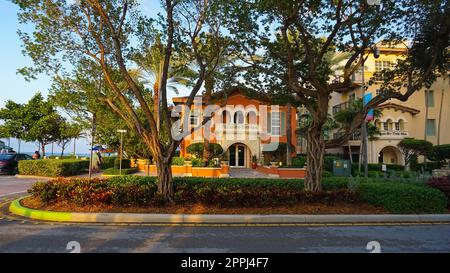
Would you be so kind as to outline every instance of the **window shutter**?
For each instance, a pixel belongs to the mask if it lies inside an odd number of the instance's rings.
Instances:
[[[281,119],[280,124],[281,122],[280,134],[282,135],[286,135],[286,121],[285,116],[286,118],[286,114],[285,112],[281,112],[280,119]]]
[[[271,131],[271,112],[267,112],[267,131],[270,135]]]

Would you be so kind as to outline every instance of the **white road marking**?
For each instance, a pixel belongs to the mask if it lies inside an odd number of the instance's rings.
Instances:
[[[0,195],[0,197],[5,197],[11,195],[22,193],[26,193],[28,191],[21,191],[17,192],[14,192],[6,194]]]

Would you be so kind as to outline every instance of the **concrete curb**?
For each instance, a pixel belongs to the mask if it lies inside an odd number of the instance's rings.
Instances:
[[[57,212],[37,210],[24,207],[19,203],[23,197],[13,201],[10,205],[9,211],[14,214],[32,219],[59,222],[110,223],[144,223],[177,224],[309,224],[320,223],[324,224],[351,223],[417,223],[450,222],[450,214],[404,215],[217,215],[195,214],[155,214],[133,213],[88,213],[66,212]]]

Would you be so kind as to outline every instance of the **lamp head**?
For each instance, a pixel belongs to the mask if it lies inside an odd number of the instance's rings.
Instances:
[[[375,59],[378,59],[380,56],[380,51],[378,47],[374,47],[373,51]]]

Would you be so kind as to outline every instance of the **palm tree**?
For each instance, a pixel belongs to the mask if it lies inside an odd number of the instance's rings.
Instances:
[[[146,49],[145,53],[136,55],[133,59],[138,66],[138,68],[134,71],[137,77],[140,78],[143,83],[152,85],[153,93],[153,99],[154,111],[158,128],[159,130],[159,112],[160,100],[159,91],[162,78],[165,53],[165,48],[161,40],[160,35],[158,35],[155,40],[154,44]],[[189,59],[177,55],[173,55],[169,69],[167,88],[173,91],[179,95],[179,91],[176,85],[188,85],[191,79],[195,74],[193,70],[189,68]]]

